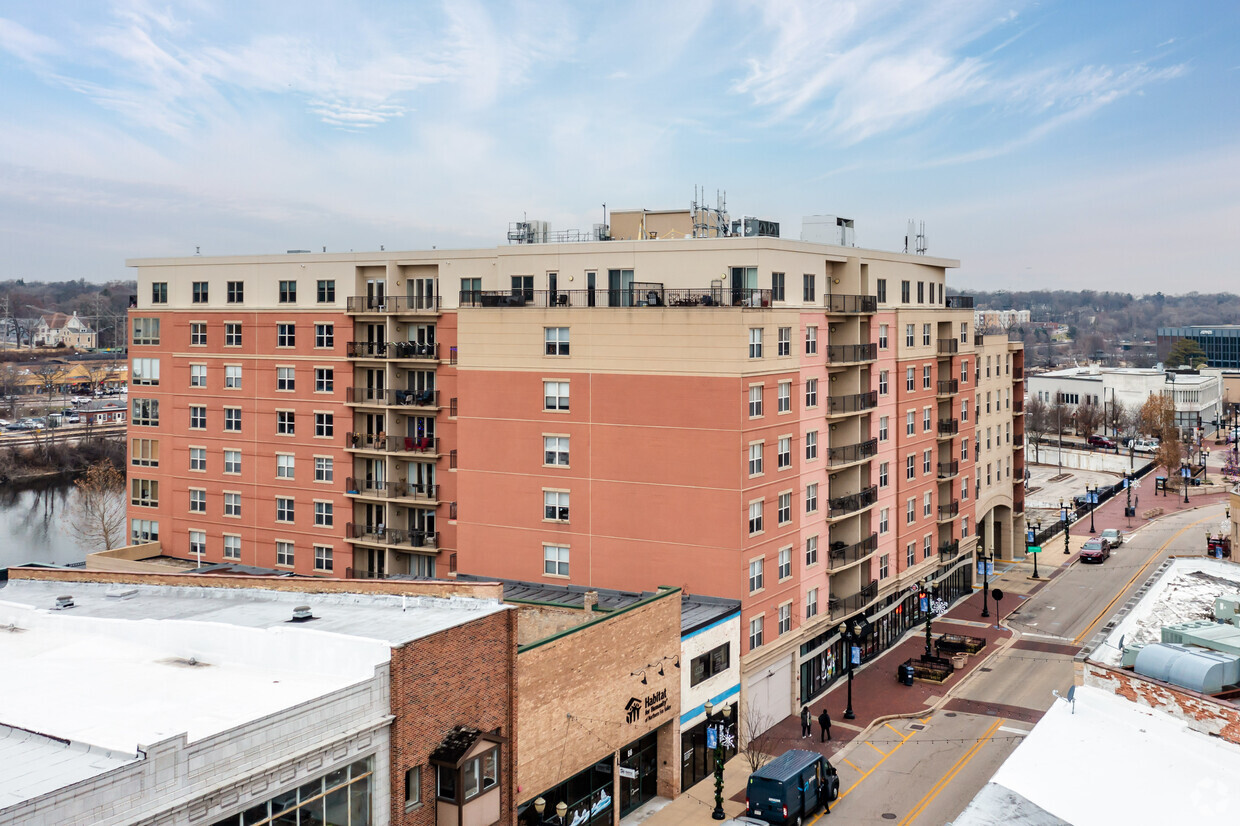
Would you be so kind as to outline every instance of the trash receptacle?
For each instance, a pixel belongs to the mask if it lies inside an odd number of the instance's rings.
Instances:
[[[963,669],[967,663],[967,655],[962,653],[958,653],[951,656],[952,664],[954,669]]]
[[[911,662],[906,662],[901,664],[897,668],[897,677],[899,682],[907,686],[912,686],[914,683],[914,670]]]

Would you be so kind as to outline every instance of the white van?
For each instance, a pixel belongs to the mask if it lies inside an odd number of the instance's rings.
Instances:
[[[1140,453],[1154,453],[1158,451],[1160,444],[1157,439],[1137,439],[1135,440],[1129,440],[1126,446],[1135,452]]]

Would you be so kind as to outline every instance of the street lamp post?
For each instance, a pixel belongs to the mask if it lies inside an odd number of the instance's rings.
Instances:
[[[1189,465],[1187,459],[1181,458],[1181,466],[1182,486],[1184,490],[1184,504],[1189,504],[1188,486],[1189,476]]]
[[[928,577],[918,582],[920,603],[925,616],[925,625],[926,645],[925,656],[929,659],[932,655],[932,635],[931,622],[933,614],[933,604],[937,599],[937,584],[930,581]]]
[[[1035,580],[1039,579],[1038,566],[1038,558],[1041,553],[1034,553],[1034,564],[1033,579]],[[1031,531],[1034,538],[1041,532],[1041,525],[1040,521],[1033,524]],[[1027,548],[1030,543],[1029,540],[1029,536],[1027,533]]]
[[[1203,484],[1209,484],[1208,479],[1208,461],[1210,454],[1210,450],[1206,449],[1201,452],[1202,459],[1201,463],[1203,476]]]
[[[1087,498],[1090,504],[1090,514],[1091,518],[1090,529],[1091,534],[1096,533],[1094,515],[1096,507],[1099,490],[1097,485],[1093,486],[1092,492],[1087,484],[1086,492]]]
[[[1061,517],[1063,523],[1064,541],[1064,555],[1070,555],[1069,542],[1069,529],[1068,512],[1063,500],[1061,499],[1060,505]]]
[[[714,707],[711,702],[707,701],[704,707],[707,719],[708,732],[713,726],[715,737],[714,769],[715,789],[715,807],[712,813],[712,818],[716,820],[725,820],[727,815],[722,808],[725,755],[724,746],[727,723],[731,713],[731,706],[724,705],[718,718],[712,714]]]
[[[983,608],[981,614],[981,618],[988,618],[990,614],[988,607],[988,596],[989,590],[988,581],[988,577],[990,565],[987,563],[993,563],[993,549],[988,559],[984,545],[984,532],[979,532],[978,537],[978,548],[977,557],[979,566],[983,574],[984,581],[983,592]]]
[[[848,621],[842,622],[839,628],[839,632],[846,645],[845,655],[848,665],[847,706],[843,719],[851,720],[856,718],[853,708],[852,695],[854,668],[852,649],[855,643],[861,640],[866,629],[863,618],[858,617],[850,627]]]

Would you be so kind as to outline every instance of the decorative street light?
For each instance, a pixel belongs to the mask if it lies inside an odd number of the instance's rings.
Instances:
[[[1063,523],[1064,543],[1064,554],[1067,555],[1071,554],[1069,547],[1069,529],[1068,512],[1063,499],[1061,499],[1060,506],[1061,519]]]
[[[931,623],[936,603],[938,599],[938,585],[927,578],[918,581],[920,607],[925,615],[925,624],[926,646],[925,656],[929,659],[932,655],[932,636]]]
[[[846,646],[845,655],[847,659],[848,667],[847,706],[843,719],[851,720],[855,718],[852,702],[852,693],[854,669],[854,663],[853,650],[855,643],[861,641],[869,627],[864,618],[859,615],[851,625],[846,621],[842,622],[838,630]]]
[[[984,530],[978,532],[977,557],[978,567],[984,578],[983,593],[983,608],[981,614],[982,619],[990,617],[990,613],[988,607],[988,595],[989,591],[988,580],[989,573],[994,560],[993,549],[988,559],[984,545]]]
[[[1033,524],[1031,527],[1027,525],[1028,531],[1026,541],[1027,548],[1031,545],[1041,531],[1041,525],[1040,521]],[[1034,559],[1034,565],[1033,580],[1039,579],[1038,566],[1038,558],[1040,555],[1040,547],[1038,551],[1033,553]]]
[[[713,716],[714,705],[708,700],[704,707],[707,719],[707,727],[708,745],[712,731],[715,743],[714,753],[715,807],[712,813],[712,818],[716,820],[723,820],[727,817],[722,807],[723,793],[725,750],[725,743],[727,739],[727,722],[731,713],[731,707],[726,705],[722,708],[719,716]]]
[[[1184,504],[1189,504],[1188,485],[1190,473],[1189,464],[1187,458],[1181,458],[1181,465],[1182,485],[1184,489]]]
[[[1208,484],[1208,459],[1210,455],[1210,451],[1207,448],[1201,451],[1201,463],[1203,478],[1203,484]]]
[[[1090,527],[1090,534],[1096,533],[1094,518],[1095,511],[1099,493],[1099,487],[1095,484],[1092,490],[1087,484],[1086,491],[1087,500],[1090,505],[1090,514],[1091,518]]]

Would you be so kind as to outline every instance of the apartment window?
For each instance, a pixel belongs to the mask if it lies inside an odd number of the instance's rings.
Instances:
[[[816,616],[818,612],[818,588],[812,588],[807,591],[805,607],[805,617],[807,620]]]
[[[159,496],[159,481],[138,479],[131,479],[131,505],[147,507],[157,507]]]
[[[544,331],[545,337],[545,355],[554,356],[566,356],[570,355],[569,327],[545,327]]]
[[[923,410],[923,432],[930,432],[932,425],[932,408],[926,406]]]
[[[969,479],[967,476],[962,478],[961,483],[961,492],[960,497],[962,501],[969,499]]]
[[[925,322],[922,326],[922,333],[923,345],[928,346],[931,344],[931,325]]]
[[[335,295],[336,291],[335,280],[317,280],[317,291],[316,298],[318,303],[334,303],[336,299]]]
[[[961,521],[961,532],[962,538],[969,536],[969,529],[968,525],[969,521],[969,517],[967,515],[963,515]]]
[[[968,332],[968,326],[967,322],[960,322],[960,342],[964,343],[967,342]]]
[[[818,456],[818,431],[810,431],[806,433],[805,442],[805,455],[806,461],[810,461],[815,460]]]
[[[279,303],[295,303],[297,299],[297,282],[292,280],[280,280],[278,284],[278,299]]]
[[[277,376],[277,391],[291,391],[295,390],[295,368],[291,366],[277,366],[276,370]]]
[[[544,436],[544,465],[556,465],[569,466],[569,437],[549,436]]]
[[[206,493],[205,489],[189,488],[189,511],[195,513],[206,513]]]
[[[759,533],[763,531],[763,503],[759,501],[749,503],[749,518],[748,522],[749,532],[751,535]]]
[[[334,392],[334,368],[315,368],[314,372],[315,378],[315,392],[320,393],[330,393]]]
[[[730,666],[730,643],[725,643],[696,657],[691,661],[690,676],[690,686],[695,686],[718,674],[725,672]]]
[[[134,317],[132,321],[132,333],[131,344],[136,345],[160,345],[160,318]]]
[[[987,450],[991,450],[992,434],[992,428],[987,426],[986,433],[986,446]]]
[[[803,274],[803,301],[808,302],[814,302],[816,291],[816,276],[813,274]]]
[[[879,349],[887,350],[889,346],[889,324],[879,324],[879,334],[878,343]]]
[[[762,357],[763,332],[762,328],[749,328],[749,344],[748,357],[751,359],[757,359]]]
[[[561,410],[565,411],[569,410],[569,381],[544,381],[544,409],[548,411]]]
[[[910,323],[911,324],[906,324],[905,338],[907,347],[913,347],[915,344],[915,325]]]
[[[223,494],[224,502],[224,516],[237,517],[241,517],[241,494],[233,492],[226,492]]]
[[[790,603],[782,605],[778,607],[778,633],[781,635],[788,633],[791,629],[791,619],[792,607]]]
[[[923,474],[927,475],[931,473],[932,465],[932,450],[925,450],[923,453]]]
[[[901,280],[901,302],[906,304],[910,302],[910,281],[906,280]]]
[[[988,415],[991,411],[991,392],[988,391],[986,394],[986,412]]]
[[[290,348],[295,347],[295,324],[291,323],[279,323],[277,326],[277,347],[284,348]]]
[[[791,348],[791,327],[781,327],[777,329],[777,356],[789,356]]]
[[[988,488],[991,484],[992,475],[991,467],[991,463],[986,463],[986,485]]]
[[[906,522],[909,524],[913,524],[916,520],[916,503],[915,498],[908,498],[906,504]]]
[[[880,510],[879,517],[879,534],[887,534],[889,530],[889,522],[890,516],[888,507]]]
[[[968,439],[966,438],[961,440],[961,461],[968,461]]]
[[[911,436],[915,434],[915,410],[910,410],[906,412],[906,435]]]
[[[240,450],[233,450],[224,450],[224,474],[241,474],[241,469],[242,455]]]
[[[911,480],[915,479],[915,467],[916,465],[915,456],[910,454],[906,458],[906,479]]]
[[[886,279],[876,279],[876,295],[878,303],[886,303],[887,299],[887,284]]]
[[[156,358],[135,358],[131,359],[132,367],[131,384],[149,386],[158,386],[160,381],[160,360]]]
[[[779,382],[777,386],[777,413],[783,413],[790,412],[791,406],[790,402],[791,394],[791,382]]]
[[[927,534],[923,539],[923,560],[930,559],[933,553],[932,536]]]
[[[200,322],[192,322],[190,325],[190,342],[191,346],[205,346],[207,343],[207,324]]]
[[[315,482],[332,482],[334,479],[334,459],[330,457],[315,457]]]
[[[293,522],[295,505],[293,498],[276,497],[276,522]]]
[[[754,418],[762,416],[763,410],[763,389],[761,385],[755,385],[749,387],[749,417]]]
[[[777,503],[777,521],[780,526],[785,525],[791,522],[791,493],[779,493]]]
[[[960,381],[961,385],[967,384],[969,372],[968,364],[968,360],[961,360],[961,370]]]
[[[791,464],[791,436],[787,436],[778,438],[777,463],[780,470],[789,468]]]
[[[277,411],[277,427],[276,431],[278,435],[295,435],[294,415],[294,411]]]
[[[923,517],[930,517],[932,513],[932,494],[929,492],[925,492],[923,496]]]
[[[906,367],[906,390],[911,392],[915,390],[915,368],[911,367]]]
[[[880,556],[879,565],[879,578],[880,580],[888,578],[889,574],[889,554],[884,554]]]
[[[814,565],[818,562],[818,536],[816,535],[807,538],[806,542],[805,563],[807,567]]]
[[[879,394],[884,396],[889,394],[889,371],[883,369],[879,374],[878,390]]]
[[[276,565],[284,567],[293,567],[295,558],[294,545],[292,542],[282,541],[276,541]]]
[[[230,347],[238,347],[242,346],[242,323],[225,323],[225,346]]]
[[[818,483],[812,483],[807,485],[806,490],[806,513],[811,514],[816,512],[818,508]]]
[[[226,389],[240,389],[242,386],[242,368],[238,365],[225,365],[225,380],[224,385]]]
[[[159,441],[154,439],[132,439],[131,444],[131,464],[135,466],[152,467],[159,467]]]
[[[879,422],[879,431],[878,438],[880,442],[886,442],[889,438],[889,417],[885,416],[881,416]]]
[[[236,535],[226,534],[223,537],[223,556],[227,559],[240,559],[241,553],[241,537]]]
[[[168,287],[166,282],[152,282],[152,304],[166,304],[168,301]]]
[[[884,488],[889,486],[889,462],[882,462],[879,467],[879,487]]]
[[[548,491],[544,490],[544,520],[564,522],[569,521],[569,492],[563,491]]]
[[[792,572],[792,549],[789,547],[780,550],[778,553],[778,579],[781,581],[790,577]]]
[[[320,526],[331,527],[334,523],[334,506],[332,502],[315,501],[315,517],[314,522],[315,526]]]
[[[315,570],[331,572],[333,569],[333,548],[329,546],[314,545],[315,566]]]
[[[207,383],[207,366],[202,364],[190,364],[190,388],[205,388]]]
[[[315,348],[327,348],[329,349],[334,347],[334,324],[330,323],[319,323],[315,325]]]
[[[206,448],[189,448],[189,469],[192,471],[206,471]]]
[[[566,546],[544,545],[544,575],[565,577],[569,577],[570,548]]]
[[[805,337],[805,351],[806,355],[813,355],[817,354],[818,348],[818,326],[807,326]]]
[[[906,548],[906,567],[913,567],[916,563],[916,548],[915,543],[909,543]]]
[[[924,282],[918,280],[917,285],[917,303],[921,304],[925,304],[925,295]]]
[[[930,389],[932,386],[932,369],[928,364],[923,367],[923,389]]]
[[[961,422],[968,422],[968,411],[969,407],[968,403],[968,399],[961,399]]]
[[[749,647],[751,651],[763,645],[763,633],[764,617],[758,616],[751,619],[749,623]]]
[[[763,473],[763,445],[760,441],[749,445],[749,456],[748,467],[750,476],[755,476]]]
[[[228,304],[239,304],[244,302],[244,282],[238,281],[228,281],[226,284],[226,299]]]
[[[206,429],[207,424],[206,419],[206,406],[189,406],[189,428],[199,430]]]
[[[772,272],[771,277],[771,283],[772,301],[776,301],[781,302],[785,301],[785,273],[781,272]]]
[[[813,408],[817,406],[818,398],[818,378],[806,379],[805,390],[805,408]]]
[[[191,287],[192,303],[199,304],[203,304],[208,303],[209,295],[208,282],[202,281],[192,282]]]
[[[231,432],[241,432],[241,408],[227,407],[224,410],[224,430]]]
[[[295,474],[295,458],[293,454],[278,454],[276,456],[276,477],[280,479],[293,479]]]
[[[329,438],[334,436],[334,415],[330,413],[325,413],[315,412],[315,437]]]
[[[763,589],[764,585],[763,570],[763,559],[756,559],[749,562],[749,592],[754,593]]]
[[[188,532],[189,538],[189,554],[199,560],[206,552],[206,534],[202,531],[192,530]]]

